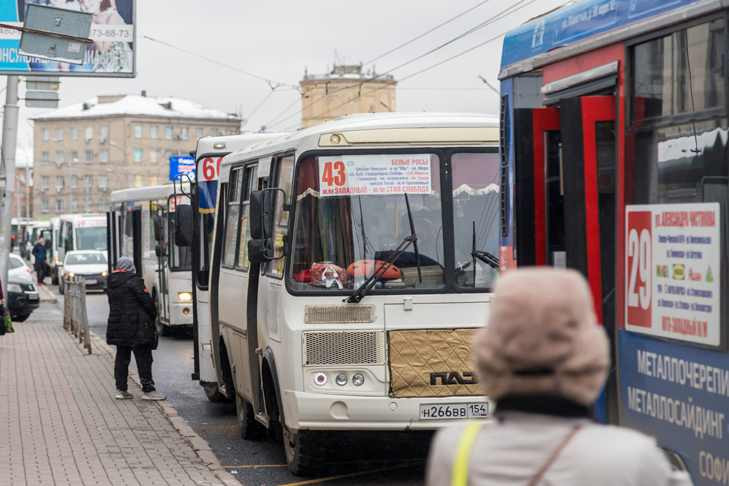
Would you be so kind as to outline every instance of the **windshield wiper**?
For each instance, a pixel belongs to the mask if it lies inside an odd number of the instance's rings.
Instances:
[[[475,281],[475,274],[476,270],[475,259],[477,259],[495,269],[500,269],[500,262],[499,258],[487,251],[480,250],[476,250],[476,236],[475,229],[476,223],[474,220],[472,223],[473,232],[472,235],[472,250],[471,255],[474,260],[474,283]]]
[[[368,293],[382,274],[388,270],[408,248],[411,244],[414,246],[418,271],[419,280],[422,281],[417,244],[417,236],[415,232],[408,196],[406,192],[405,196],[406,206],[410,224],[411,234],[405,237],[393,252],[389,259],[381,263],[369,277],[348,297],[343,301],[347,303],[359,303]]]
[[[420,259],[418,246],[417,241],[417,235],[415,229],[413,218],[409,201],[408,194],[404,193],[405,200],[411,235],[413,238],[413,245],[416,263],[418,279],[418,282],[422,284],[422,275],[420,263]]]

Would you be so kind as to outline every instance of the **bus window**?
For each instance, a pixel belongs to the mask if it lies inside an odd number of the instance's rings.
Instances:
[[[245,169],[243,183],[243,189],[242,202],[239,226],[239,242],[237,268],[247,271],[249,266],[248,251],[249,229],[249,205],[250,193],[255,190],[257,166],[250,166]]]
[[[230,181],[228,185],[228,192],[226,200],[226,217],[223,256],[223,266],[228,267],[235,267],[237,252],[238,230],[240,211],[240,201],[242,182],[242,169],[236,169],[231,172]]]
[[[276,196],[276,206],[274,232],[273,236],[275,260],[268,263],[266,274],[280,278],[283,274],[284,264],[283,251],[289,216],[289,212],[283,209],[284,201],[279,192]],[[290,202],[291,195],[293,171],[293,156],[286,156],[279,160],[277,166],[277,172],[278,182],[273,186],[283,190]]]
[[[495,256],[499,254],[499,231],[500,197],[498,185],[499,181],[499,155],[495,153],[461,153],[452,155],[451,161],[453,185],[454,227],[456,274],[457,285],[461,287],[491,288],[497,273],[494,268],[476,257],[478,251],[483,251]],[[440,242],[436,238],[436,254],[443,254]],[[423,239],[428,235],[422,234]]]
[[[175,243],[174,238],[168,238],[170,248],[169,261],[170,269],[177,271],[184,270],[190,270],[192,267],[192,251],[191,247],[183,247],[179,246]],[[167,235],[173,235],[175,226],[175,212],[169,212],[167,218],[168,222],[167,231]]]

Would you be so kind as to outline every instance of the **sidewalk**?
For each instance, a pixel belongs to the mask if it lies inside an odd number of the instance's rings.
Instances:
[[[0,336],[0,486],[69,485],[223,485],[240,484],[222,470],[216,471],[207,466],[217,461],[204,456],[211,451],[196,452],[195,441],[200,439],[184,432],[185,424],[173,425],[174,411],[168,406],[140,400],[141,390],[131,379],[129,391],[136,395],[134,400],[118,401],[114,399],[113,364],[111,354],[94,341],[94,355],[87,355],[62,328],[61,313],[53,304],[43,304],[27,322],[15,324],[16,333]]]

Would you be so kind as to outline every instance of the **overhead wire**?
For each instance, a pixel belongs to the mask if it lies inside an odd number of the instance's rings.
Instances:
[[[400,50],[425,37],[435,31],[447,25],[482,6],[491,0],[483,0],[475,5],[463,11],[431,28],[409,40],[396,46],[377,56],[369,60],[364,62],[365,65],[369,65],[391,54]]]
[[[429,51],[401,64],[374,78],[361,81],[359,87],[359,93],[352,98],[348,99],[342,103],[311,116],[314,118],[327,114],[358,99],[362,96],[361,91],[362,86],[366,83],[376,81],[378,77],[383,76],[423,58],[452,43],[449,41]],[[495,15],[454,38],[459,40],[468,35],[490,24],[503,19],[524,8],[532,4],[536,3],[537,0],[520,0]],[[463,56],[504,36],[506,31],[490,38],[483,42],[478,44],[425,68],[410,74],[398,80],[400,83],[436,68],[441,65]],[[288,120],[299,113],[296,112],[291,115],[277,121],[269,126],[276,126]],[[371,92],[377,92],[387,88],[389,86],[383,86],[376,88]],[[313,100],[307,107],[320,100],[326,98],[326,96]],[[353,89],[353,85],[337,90]],[[334,94],[335,90],[328,95]]]
[[[279,86],[285,86],[297,89],[299,87],[286,82],[278,81],[263,75],[251,72],[230,64],[218,60],[173,44],[167,41],[155,38],[148,35],[143,35],[144,39],[167,47],[198,58],[219,66],[262,81],[267,83],[272,88]]]

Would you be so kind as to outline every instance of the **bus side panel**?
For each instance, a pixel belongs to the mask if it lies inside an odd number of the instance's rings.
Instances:
[[[219,320],[224,336],[228,357],[230,361],[231,371],[235,370],[233,374],[234,382],[237,392],[250,402],[252,398],[251,385],[248,370],[249,366],[246,333],[246,299],[248,283],[248,274],[241,271],[221,268],[220,272],[218,293],[218,304]]]
[[[687,465],[694,483],[698,485],[726,484],[729,467],[729,432],[726,414],[729,409],[729,357],[726,353],[706,350],[644,336],[624,330],[618,330],[619,337],[620,407],[622,424],[656,437],[658,444],[678,454]]]

